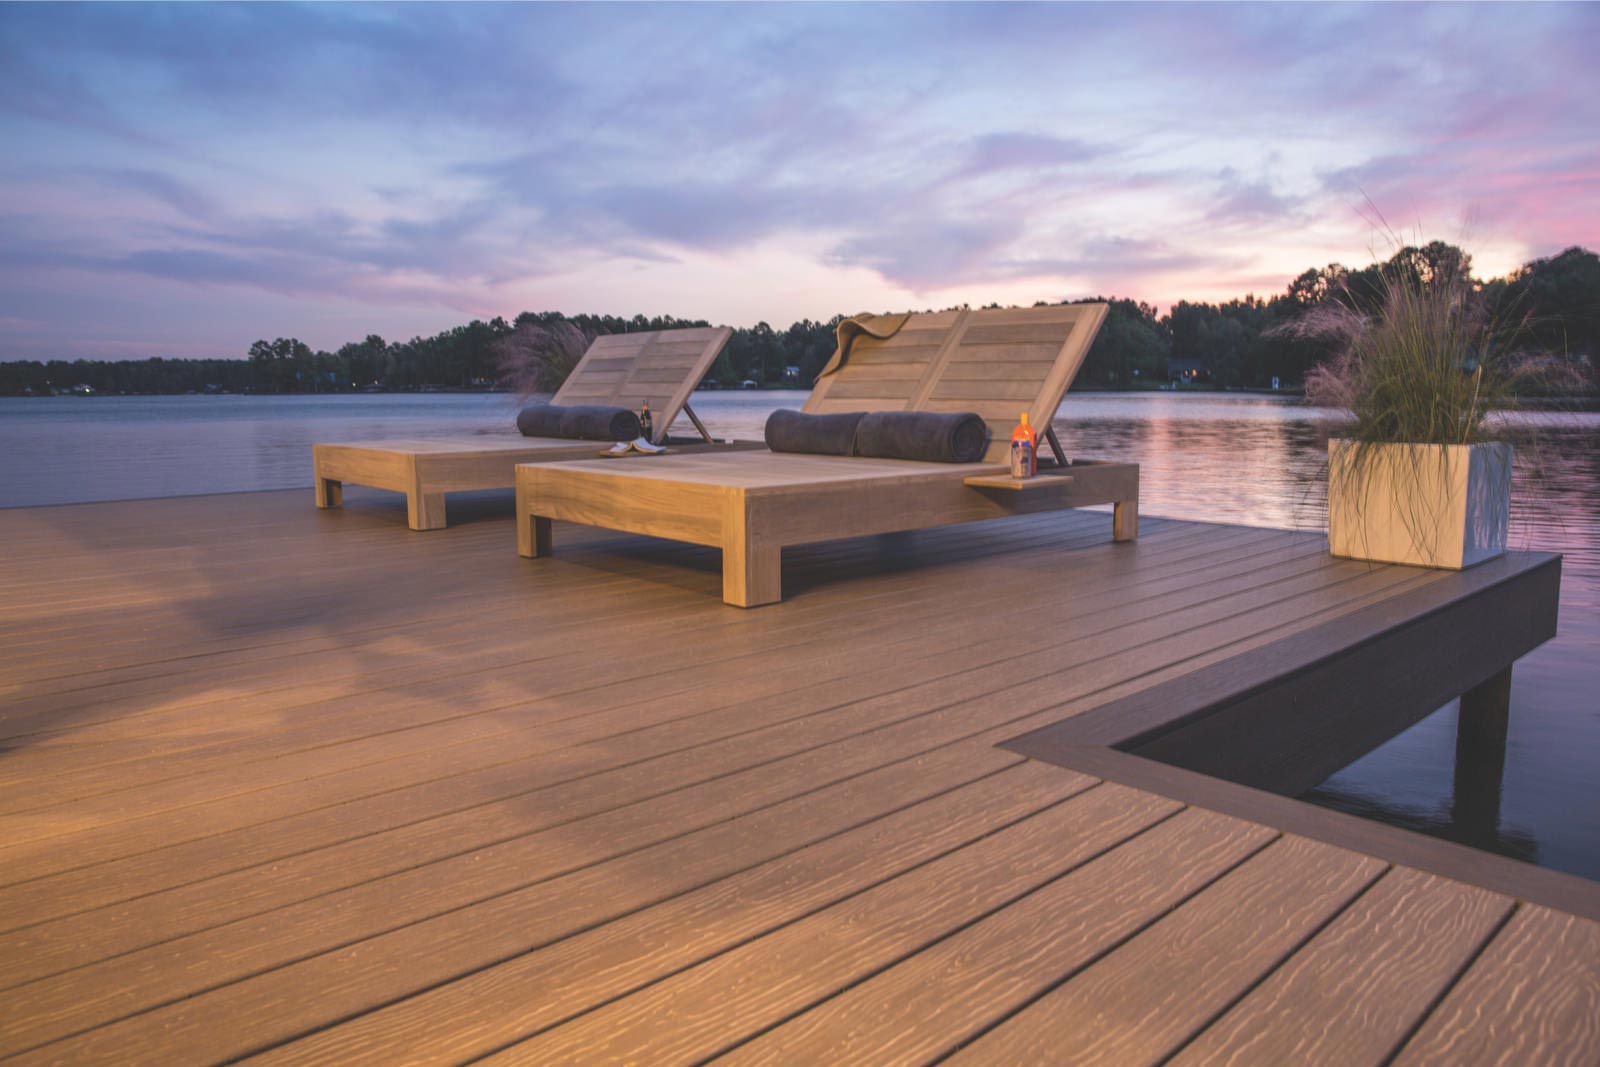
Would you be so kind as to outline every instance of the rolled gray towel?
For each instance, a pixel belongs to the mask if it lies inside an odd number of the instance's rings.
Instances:
[[[590,406],[541,404],[524,407],[517,415],[517,427],[524,436],[607,441],[630,441],[640,436],[642,432],[638,415],[627,408],[595,405]]]
[[[862,417],[856,431],[856,454],[865,457],[902,459],[954,463],[973,463],[983,460],[989,441],[989,430],[986,422],[975,413],[873,412]]]
[[[862,420],[864,412],[824,415],[813,415],[787,409],[779,409],[770,415],[765,425],[764,437],[768,448],[775,452],[793,452],[836,455],[853,455],[858,423]]]

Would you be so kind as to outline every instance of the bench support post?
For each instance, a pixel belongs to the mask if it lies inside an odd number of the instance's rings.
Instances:
[[[518,555],[524,558],[541,558],[553,555],[553,521],[549,518],[524,514],[519,511],[517,524],[518,540]]]
[[[781,560],[781,544],[761,540],[760,523],[751,521],[744,492],[733,491],[727,494],[723,506],[722,541],[723,563],[723,601],[731,605],[746,608],[777,602],[782,599]]]
[[[1115,502],[1113,506],[1113,539],[1118,542],[1135,540],[1138,533],[1138,502],[1136,498],[1131,500]]]
[[[781,548],[776,546],[755,546],[729,541],[723,547],[723,598],[725,603],[742,608],[749,608],[781,601]]]
[[[424,493],[418,488],[414,488],[406,494],[407,502],[408,524],[413,531],[421,531],[441,529],[446,527],[445,506],[445,493]]]
[[[342,506],[342,482],[334,479],[324,478],[318,473],[314,479],[316,507],[324,509]]]

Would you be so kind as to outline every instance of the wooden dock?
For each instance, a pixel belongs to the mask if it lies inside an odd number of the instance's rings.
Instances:
[[[316,511],[307,491],[0,511],[0,1057],[16,1063],[587,1063],[1586,1064],[1600,1063],[1600,887],[1147,760],[1136,751],[1048,734],[1077,715],[1103,728],[1107,707],[1219,678],[1319,634],[1353,633],[1352,646],[1430,619],[1491,589],[1531,589],[1549,558],[1516,558],[1462,575],[1333,560],[1317,536],[1144,517],[1138,542],[1113,545],[1106,514],[1057,513],[792,550],[784,559],[785,604],[748,612],[723,607],[715,550],[564,526],[560,556],[518,559],[509,494],[453,502],[450,531],[411,534],[399,498],[353,488],[341,512]]]

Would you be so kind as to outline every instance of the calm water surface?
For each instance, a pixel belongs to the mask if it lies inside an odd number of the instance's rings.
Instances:
[[[1565,554],[1559,636],[1516,665],[1500,826],[1491,831],[1458,826],[1451,816],[1456,706],[1447,706],[1322,784],[1307,799],[1600,879],[1600,413],[1522,417],[1535,425],[1540,441],[1536,464],[1519,451],[1511,531],[1513,547],[1558,551]],[[310,397],[0,398],[0,507],[309,486],[313,441],[506,433],[515,410],[515,399],[501,394]],[[1321,528],[1325,522],[1323,464],[1331,414],[1280,398],[1198,394],[1090,394],[1069,396],[1056,423],[1069,453],[1141,463],[1141,508],[1146,514],[1264,526]],[[770,410],[803,404],[803,392],[696,393],[695,407],[718,436],[757,437]]]

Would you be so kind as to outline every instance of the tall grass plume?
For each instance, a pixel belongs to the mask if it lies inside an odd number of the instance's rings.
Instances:
[[[556,391],[582,358],[593,338],[583,330],[566,320],[546,324],[525,322],[495,343],[494,349],[502,383],[515,391],[524,403],[538,394]]]
[[[1315,403],[1346,410],[1355,418],[1349,438],[1364,443],[1469,444],[1496,438],[1489,414],[1515,406],[1517,388],[1546,370],[1548,361],[1518,350],[1519,323],[1498,321],[1488,313],[1463,270],[1432,276],[1413,271],[1384,271],[1373,294],[1347,293],[1321,304],[1284,329],[1289,335],[1333,342],[1334,356],[1311,371],[1306,380],[1306,396]]]

